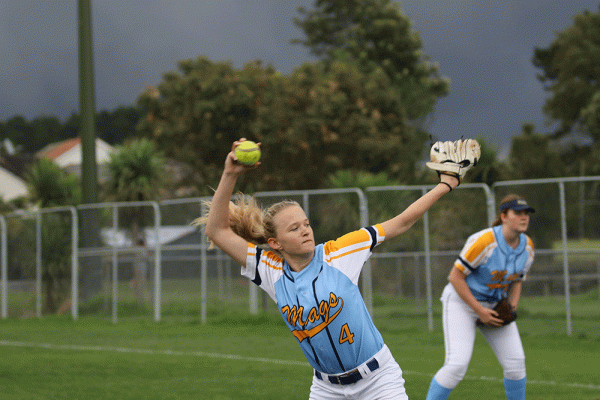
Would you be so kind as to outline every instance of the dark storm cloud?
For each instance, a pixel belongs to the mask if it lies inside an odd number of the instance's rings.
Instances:
[[[424,44],[424,52],[434,61],[439,63],[441,73],[451,79],[451,91],[448,96],[439,100],[429,128],[434,135],[445,140],[454,138],[458,135],[485,137],[502,152],[506,152],[511,136],[520,133],[522,124],[532,122],[541,132],[553,129],[541,111],[547,94],[536,77],[539,72],[532,64],[534,47],[547,47],[556,37],[555,33],[565,29],[573,23],[574,16],[586,10],[597,11],[598,1],[585,0],[561,1],[554,0],[548,1],[441,0],[437,1],[406,0],[401,2],[402,11],[413,21],[413,28],[419,31]]]
[[[65,28],[70,25],[76,27],[75,22],[69,24],[76,12],[75,2],[29,2],[5,1],[0,4],[0,70],[0,93],[1,103],[0,118],[4,119],[15,114],[30,116],[49,114],[63,115],[73,109],[72,100],[77,101],[77,31]],[[75,80],[66,78],[75,74]]]
[[[439,64],[441,74],[450,78],[452,83],[450,95],[440,100],[426,127],[440,140],[450,140],[462,135],[484,137],[501,150],[506,150],[512,136],[519,133],[523,123],[532,122],[541,130],[547,129],[542,109],[546,95],[536,77],[537,72],[531,62],[534,46],[546,47],[555,39],[555,33],[571,25],[575,15],[585,10],[598,11],[596,0],[504,0],[404,0],[400,6],[422,38],[425,55]],[[230,61],[238,69],[247,61],[259,60],[285,73],[311,59],[303,46],[289,44],[291,38],[302,38],[302,33],[292,22],[298,7],[312,8],[312,0],[128,1],[92,1],[96,94],[96,108],[111,110],[121,105],[132,105],[145,86],[159,83],[163,73],[177,69],[177,61],[204,55],[215,61]],[[78,110],[77,0],[54,1],[0,0],[0,121],[19,113],[29,119],[45,114],[65,118]]]
[[[177,70],[177,61],[204,55],[215,61],[230,61],[238,68],[248,61],[261,60],[286,73],[307,60],[307,49],[289,44],[291,37],[300,37],[301,33],[290,21],[301,2],[222,0],[218,2],[210,1],[92,1],[92,18],[95,67],[96,109],[113,109],[121,105],[133,104],[141,91],[148,85],[157,84],[165,71]],[[8,1],[0,1],[0,41],[2,78],[0,76],[0,121],[19,113],[31,119],[42,114],[65,117],[78,110],[78,70],[77,1]]]

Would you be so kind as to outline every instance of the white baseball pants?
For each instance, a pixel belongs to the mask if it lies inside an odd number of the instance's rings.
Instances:
[[[402,371],[398,364],[393,357],[388,347],[384,344],[383,348],[373,357],[379,362],[379,367],[376,371],[371,371],[366,367],[366,363],[358,367],[363,378],[355,383],[347,385],[342,385],[330,383],[328,379],[318,379],[313,373],[313,378],[309,400],[408,400],[404,386],[404,380],[402,376]]]
[[[435,378],[440,385],[449,389],[455,388],[465,375],[472,355],[476,332],[476,325],[477,315],[460,297],[450,282],[445,288],[442,294],[441,299],[443,306],[443,323],[445,347],[445,359],[444,366],[436,373]],[[525,356],[516,321],[502,327],[493,327],[481,326],[480,331],[489,343],[504,371],[504,378],[511,380],[520,380],[526,377]],[[492,309],[494,304],[482,302],[481,304]]]

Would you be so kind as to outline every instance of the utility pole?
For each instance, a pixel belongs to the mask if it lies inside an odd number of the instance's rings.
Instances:
[[[79,129],[80,133],[82,149],[82,165],[81,178],[83,202],[85,204],[97,203],[97,183],[95,133],[95,99],[94,76],[93,48],[91,18],[91,0],[79,0],[78,4],[79,20],[79,81],[80,103],[80,125]]]
[[[78,0],[79,66],[80,121],[79,131],[82,151],[81,178],[82,200],[83,204],[93,204],[98,202],[97,185],[97,169],[95,131],[95,99],[93,49],[91,15],[91,0]],[[98,256],[90,256],[84,258],[80,264],[81,268],[79,293],[83,298],[101,290],[101,276],[98,272],[102,266]],[[80,245],[85,249],[100,247],[99,220],[99,210],[92,208],[79,209],[81,214],[79,220],[83,222],[80,227],[81,237]]]

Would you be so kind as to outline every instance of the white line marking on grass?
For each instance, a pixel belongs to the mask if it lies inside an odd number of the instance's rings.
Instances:
[[[595,390],[600,390],[600,385],[587,384],[573,383],[568,383],[552,381],[543,381],[527,379],[527,384],[539,385],[558,386],[563,386],[577,388],[581,388]],[[485,381],[489,381],[502,384],[505,382],[503,378],[490,377],[482,376],[478,377],[465,375],[463,380],[479,381],[480,380]],[[433,377],[433,374],[424,373],[420,372],[410,371],[403,370],[403,375],[412,375],[429,377]]]
[[[245,361],[269,363],[274,364],[279,364],[297,366],[311,366],[306,362],[295,361],[289,360],[283,360],[255,357],[251,357],[214,353],[181,351],[171,350],[162,350],[142,349],[118,347],[89,346],[77,345],[59,345],[44,343],[31,343],[7,341],[0,341],[0,346],[15,347],[19,347],[40,348],[52,350],[89,351],[112,352],[141,354],[154,355],[194,356]]]
[[[111,352],[156,355],[191,356],[244,361],[296,366],[301,366],[310,367],[308,362],[274,359],[258,357],[251,357],[227,354],[215,353],[210,353],[198,351],[191,352],[187,351],[165,350],[140,349],[136,348],[115,347],[72,345],[60,345],[45,343],[32,343],[9,341],[0,341],[0,346],[14,347],[41,348],[51,350],[86,351]],[[541,381],[528,379],[526,384],[556,386],[560,386],[596,390],[600,390],[600,385],[573,383],[567,383],[552,381]],[[503,379],[492,377],[485,377],[465,376],[462,380],[467,380],[478,381],[476,380],[490,381],[503,384]],[[433,374],[403,370],[403,374],[429,377],[433,377]]]

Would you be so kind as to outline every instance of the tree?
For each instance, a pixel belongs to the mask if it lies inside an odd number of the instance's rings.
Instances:
[[[270,107],[273,95],[279,91],[271,86],[279,85],[281,77],[272,67],[263,68],[259,62],[246,64],[241,71],[234,70],[229,62],[215,63],[204,57],[180,61],[178,65],[180,72],[166,72],[158,87],[149,87],[140,95],[138,102],[144,115],[138,125],[138,130],[145,136],[152,139],[169,157],[193,166],[200,174],[202,182],[207,185],[217,185],[225,155],[230,151],[232,142],[241,137],[256,139],[255,128],[256,116],[259,108]],[[243,187],[243,179],[239,182]],[[205,189],[201,193],[209,193]]]
[[[214,63],[203,57],[178,63],[181,73],[168,72],[157,88],[148,88],[138,100],[146,114],[137,126],[141,133],[153,139],[171,157],[195,167],[200,173],[207,188],[218,183],[223,160],[235,139],[242,137],[262,142],[263,153],[260,180],[248,173],[240,178],[240,190],[280,190],[324,187],[329,172],[339,169],[363,170],[374,173],[386,170],[391,178],[407,181],[413,178],[415,164],[427,135],[410,124],[407,108],[400,92],[392,88],[390,78],[380,69],[365,74],[352,63],[338,61],[330,62],[306,63],[298,68],[289,76],[283,76],[270,67],[263,68],[259,62],[249,63],[237,72],[229,63]]]
[[[112,146],[121,144],[127,140],[137,136],[136,126],[139,121],[141,112],[139,108],[131,106],[122,106],[110,111],[104,110],[97,114],[96,119],[96,129],[99,137]]]
[[[62,132],[62,125],[56,116],[42,116],[33,119],[30,124],[32,131],[32,136],[29,141],[28,149],[33,152],[42,148],[63,139]]]
[[[30,200],[42,208],[71,205],[75,205],[79,203],[81,194],[79,184],[79,180],[76,175],[67,173],[51,160],[45,159],[40,159],[37,163],[33,164],[29,171],[26,173],[25,178],[27,183]]]
[[[124,145],[117,146],[111,155],[107,165],[109,176],[104,188],[104,198],[110,201],[133,202],[158,200],[163,185],[166,181],[164,170],[166,160],[161,152],[157,151],[155,143],[146,138],[132,140]],[[140,220],[134,218],[134,223]],[[135,243],[138,236],[134,236]]]
[[[600,87],[600,12],[593,13],[586,11],[581,14],[575,16],[573,25],[561,32],[557,33],[556,39],[546,48],[535,48],[533,60],[534,66],[540,69],[541,73],[538,77],[551,96],[546,102],[544,110],[547,115],[559,123],[558,129],[555,133],[555,137],[560,137],[571,134],[578,133],[588,136],[594,143],[600,142],[600,132],[595,127],[594,121],[600,119],[596,113],[600,111],[597,105]]]
[[[15,145],[20,147],[27,151],[31,151],[31,145],[30,141],[32,136],[32,130],[31,128],[23,116],[19,115],[15,115],[4,122],[2,129],[2,136],[11,140]]]
[[[28,121],[22,116],[16,115],[7,119],[4,123],[0,123],[0,137],[9,139],[19,150],[28,153],[33,153],[50,144],[77,137],[80,132],[80,119],[78,114],[73,113],[66,121],[62,122],[55,116],[41,116]],[[139,108],[131,106],[122,106],[110,111],[100,111],[95,118],[98,137],[113,145],[119,144],[130,138],[137,136],[136,126],[139,120],[141,112]]]
[[[240,137],[262,142],[264,154],[259,180],[250,174],[239,179],[240,190],[280,190],[324,187],[329,172],[339,169],[363,170],[372,173],[386,171],[392,179],[406,182],[414,179],[415,165],[427,140],[427,135],[421,127],[424,118],[430,113],[437,98],[448,93],[449,83],[422,54],[419,33],[410,32],[410,22],[390,0],[348,1],[318,1],[314,12],[298,9],[306,18],[294,20],[306,32],[307,40],[295,42],[308,45],[313,53],[323,58],[319,62],[302,64],[288,76],[283,76],[269,66],[263,67],[260,62],[247,63],[241,70],[234,70],[229,63],[213,63],[205,57],[178,62],[178,72],[167,72],[157,87],[150,87],[137,99],[144,115],[137,127],[143,135],[156,141],[169,157],[192,165],[200,172],[205,188],[201,193],[210,194],[206,189],[217,184],[224,156],[230,150],[231,142]]]
[[[71,273],[70,262],[71,250],[71,219],[70,215],[58,213],[42,214],[42,253],[43,257],[42,274],[42,279],[45,285],[46,302],[45,306],[48,311],[53,312],[57,310],[59,304],[68,297],[68,284]],[[75,205],[80,202],[80,190],[79,181],[76,175],[67,173],[51,160],[41,159],[29,169],[25,176],[28,186],[29,200],[41,208]],[[26,275],[35,276],[35,265],[30,254],[25,254],[18,248],[18,258],[25,261],[23,265]],[[19,224],[17,229],[21,231],[18,236],[23,243],[34,241],[26,224]],[[27,246],[21,246],[25,248],[32,248]]]
[[[166,178],[164,171],[166,161],[162,153],[156,150],[155,143],[146,138],[133,140],[123,145],[117,147],[111,155],[107,165],[109,176],[104,188],[104,193],[107,200],[126,202],[136,202],[158,200],[161,190]],[[131,239],[134,246],[139,246],[142,252],[145,241],[140,232],[140,228],[145,216],[143,208],[135,206],[130,208],[125,208],[120,217],[131,227]],[[136,256],[134,263],[134,279],[132,283],[140,303],[144,301],[145,273],[142,266],[145,261]]]
[[[286,185],[293,188],[323,188],[327,174],[340,169],[377,173],[384,171],[392,178],[405,182],[413,180],[416,163],[420,157],[420,150],[427,139],[426,134],[411,125],[400,93],[391,86],[389,77],[380,69],[369,73],[362,72],[351,63],[337,61],[333,62],[307,63],[298,68],[284,83],[284,95],[262,119],[270,118],[272,132],[265,131],[260,141],[276,149],[279,157],[264,157],[264,165],[269,169],[262,179],[270,183],[269,188],[282,188]]]
[[[523,125],[521,135],[513,137],[509,159],[512,170],[513,179],[527,179],[546,178],[562,176],[564,171],[563,163],[558,149],[552,142],[550,136],[539,134],[534,132],[535,127],[532,123]]]
[[[509,166],[498,159],[498,151],[483,137],[476,138],[480,144],[481,152],[481,156],[476,168],[471,169],[466,176],[466,181],[477,183],[484,183],[490,186],[497,181],[508,179],[510,175]]]
[[[422,42],[418,32],[411,32],[411,22],[401,11],[398,5],[390,0],[316,0],[314,10],[308,11],[304,8],[297,9],[303,18],[295,18],[293,22],[304,31],[306,39],[292,41],[309,47],[312,54],[327,60],[344,60],[356,63],[364,73],[368,73],[381,68],[389,77],[392,85],[401,92],[408,115],[411,120],[423,118],[431,112],[438,97],[446,95],[449,89],[449,80],[439,76],[438,67],[427,59],[422,53]]]

